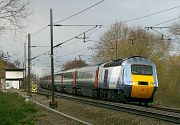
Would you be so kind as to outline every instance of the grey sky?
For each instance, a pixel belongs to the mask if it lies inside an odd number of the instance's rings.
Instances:
[[[13,35],[5,39],[1,39],[1,47],[5,52],[9,52],[12,57],[10,57],[10,60],[16,60],[14,59],[22,60],[23,56],[23,43],[27,41],[27,33],[32,33],[32,45],[50,46],[50,34],[49,27],[37,34],[33,34],[40,29],[49,24],[49,11],[51,7],[53,9],[54,23],[64,18],[82,10],[96,3],[101,0],[32,0],[32,5],[34,9],[34,14],[30,17],[26,26],[25,33],[17,33],[15,39]],[[104,2],[79,15],[60,23],[61,24],[101,24],[105,26],[110,25],[118,21],[125,21],[163,10],[180,5],[180,0],[105,0]],[[63,45],[61,48],[55,49],[55,59],[56,71],[60,70],[59,66],[63,63],[68,60],[73,60],[75,57],[78,58],[78,55],[90,55],[92,52],[86,48],[95,44],[96,43],[91,42],[83,43],[83,40],[73,40]],[[151,26],[168,20],[174,18],[178,17],[180,14],[180,8],[172,10],[162,13],[146,18],[127,23],[129,25],[133,25],[145,27],[146,26]],[[55,45],[79,34],[93,27],[54,27],[54,45]],[[36,73],[41,74],[47,73],[50,65],[50,59],[48,55],[45,55],[32,61],[34,65],[32,68]],[[110,27],[106,27],[98,30],[89,35],[90,39],[96,40]],[[33,57],[49,49],[47,46],[42,48],[32,48],[32,57]],[[161,25],[162,26],[168,26],[173,22]],[[77,52],[80,48],[82,51]],[[59,59],[59,56],[63,56],[63,57]],[[72,52],[74,54],[68,54]]]

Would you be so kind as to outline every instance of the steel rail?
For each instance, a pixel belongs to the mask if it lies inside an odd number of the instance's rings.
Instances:
[[[112,110],[125,112],[137,115],[148,117],[155,119],[156,119],[172,123],[180,124],[180,115],[179,110],[171,110],[169,109],[165,110],[165,108],[159,108],[143,107],[134,105],[130,105],[121,103],[111,102],[100,100],[96,100],[88,98],[77,97],[69,95],[56,92],[55,95],[57,97],[80,102],[82,103],[91,105],[103,108],[110,109]],[[44,94],[47,94],[45,91]]]
[[[163,107],[159,107],[153,106],[155,107],[150,107],[156,110],[167,111],[169,112],[180,113],[180,110],[178,110],[175,108]]]

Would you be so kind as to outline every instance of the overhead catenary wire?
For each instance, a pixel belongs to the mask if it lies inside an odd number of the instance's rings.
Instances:
[[[151,16],[156,15],[160,13],[161,13],[175,9],[179,8],[180,6],[180,5],[173,7],[163,10],[157,12],[142,16],[132,19],[121,22],[123,23],[132,22],[133,21],[145,18]],[[54,23],[54,24],[65,21],[66,20],[71,18],[84,12],[88,10],[101,3],[105,1],[106,0],[102,0],[85,9],[76,13],[61,20]],[[32,35],[36,35],[44,30],[49,26],[47,25],[45,26],[39,30],[33,33],[32,34]],[[102,27],[113,26],[111,25],[106,25],[108,26],[104,26]]]
[[[69,39],[54,46],[52,47],[55,48],[56,48],[62,45],[63,44],[64,44],[76,38],[81,35],[90,31],[96,28],[98,26],[94,26],[96,27],[90,28],[90,29],[83,32]],[[42,53],[30,59],[32,60],[46,54],[50,52],[50,50],[47,51]]]
[[[156,24],[149,27],[146,27],[144,28],[151,29],[155,32],[164,36],[170,39],[171,40],[172,40],[178,44],[180,44],[180,42],[178,41],[175,40],[177,39],[172,39],[171,37],[164,34],[154,29],[153,27],[166,23],[179,19],[180,17],[178,17],[171,19],[157,24]],[[164,27],[167,28],[171,28],[169,27]]]
[[[132,19],[124,21],[122,22],[124,23],[133,21],[145,18],[151,16],[161,13],[175,9],[176,9],[180,7],[180,5],[173,7],[163,10],[156,12],[146,15],[142,16]],[[65,21],[66,20],[71,18],[84,12],[88,10],[101,3],[105,1],[106,0],[102,0],[98,2],[85,9],[78,12],[72,15],[58,21],[54,23],[54,24]],[[36,32],[32,33],[32,35],[36,35],[48,27],[48,25],[45,26]],[[113,25],[108,25],[111,26]],[[104,27],[106,27],[105,25]]]
[[[63,49],[65,47],[67,47],[71,45],[77,43],[75,42],[79,42],[79,39],[77,39],[77,40],[64,46],[63,45]],[[87,36],[91,35],[95,32],[97,32],[95,31],[101,28],[101,26],[100,26],[96,28],[96,30],[95,28],[93,32],[93,29],[91,33],[90,31],[87,35]]]
[[[130,19],[125,21],[119,22],[121,23],[125,23],[134,21],[149,17],[155,15],[169,11],[175,9],[180,8],[180,5],[179,5],[177,6],[176,6],[166,9],[159,11],[149,14],[142,16],[132,19]],[[152,26],[162,25],[161,24],[169,22],[180,18],[180,17],[176,17],[178,18],[174,18],[170,20],[163,22]],[[113,24],[109,25],[105,25],[101,28],[109,27],[114,25],[116,24]],[[94,33],[100,29],[97,29],[97,30],[92,33]]]
[[[76,38],[76,37],[81,35],[85,33],[83,32],[84,33],[81,33],[77,35],[76,36],[69,39],[61,43],[54,46],[54,48],[55,48],[63,44]],[[151,26],[151,27],[160,25],[174,20],[178,18],[174,18],[172,19],[171,19],[167,21],[162,22]],[[43,55],[51,51],[47,51],[43,53],[38,55],[38,56],[33,57],[32,59],[34,59]],[[139,29],[131,33],[132,34],[139,32],[145,31],[145,29]],[[120,37],[122,36],[117,36],[116,38],[110,39],[109,38],[109,42],[111,40],[115,40],[119,38]],[[92,28],[86,31],[85,32],[88,32],[94,29],[95,27]],[[179,43],[175,41],[175,42],[179,44]],[[68,56],[67,54],[66,56]],[[160,32],[159,31],[159,33],[160,33]],[[64,54],[64,56],[65,56],[65,55]]]
[[[77,26],[81,27],[81,26],[85,27],[83,26],[87,27],[94,26],[98,27],[96,26],[102,27],[104,25],[93,25],[87,24],[81,25],[83,24],[79,25],[81,24],[76,25],[78,24],[74,25],[70,24],[70,25],[56,24],[52,25],[55,26],[71,26],[69,27]],[[50,25],[49,24],[49,26],[50,26]]]
[[[180,5],[173,7],[163,10],[149,14],[142,16],[132,19],[126,20],[127,21],[123,21],[120,23],[125,23],[134,21],[142,19],[155,15],[169,11],[175,9],[180,8]],[[105,27],[113,26],[115,24],[111,24],[111,25],[102,26]]]
[[[146,15],[136,18],[129,20],[128,20],[124,22],[129,22],[141,19],[151,16],[159,14],[167,11],[175,9],[180,8],[180,5],[177,6],[163,10],[153,13]]]
[[[149,28],[160,25],[166,23],[179,19],[180,17],[175,17],[177,18],[173,18],[166,21],[164,21],[160,23],[155,24],[150,27]],[[132,34],[143,31],[145,31],[145,29],[138,29],[138,30],[131,33]],[[122,36],[117,36],[117,38],[109,39],[109,42],[111,40],[115,40],[121,37]],[[97,30],[101,28],[100,26],[99,28],[89,34],[96,32]],[[72,43],[67,45],[68,46],[72,44],[74,43]],[[147,28],[146,26],[145,28]],[[81,35],[82,35],[82,34],[81,33]]]
[[[39,30],[31,34],[32,36],[36,35],[45,30],[45,29],[49,26],[47,25],[43,27]]]
[[[80,11],[72,15],[58,21],[53,24],[58,24],[56,23],[62,22],[73,17],[78,15],[92,8],[105,1],[106,0],[102,0],[92,5],[87,8]]]
[[[62,58],[66,56],[71,55],[84,50],[88,49],[90,47],[84,47],[86,48],[79,49],[73,52],[68,53],[61,56],[60,57]]]
[[[58,57],[58,60],[60,58],[60,59],[64,59],[64,57],[70,56],[69,55],[73,55],[81,51],[84,51],[84,50],[91,48],[91,46],[89,46],[81,49],[79,49],[72,52],[67,53],[61,56],[55,56]],[[82,54],[77,56],[86,56],[86,57],[90,57],[91,55],[82,55]],[[59,61],[56,61],[56,62],[59,62]],[[64,60],[63,62],[65,62]],[[84,54],[84,53],[83,53]]]
[[[158,26],[162,24],[163,24],[176,20],[180,18],[180,17],[176,17],[176,18],[169,19],[169,20],[158,23],[151,26],[149,28],[156,26]],[[131,33],[131,35],[136,33],[139,32],[146,31],[144,30],[148,28],[146,26],[145,29],[143,28],[137,30]],[[111,40],[115,40],[123,36],[124,35],[120,35],[120,36],[115,37],[117,38],[109,39],[109,42]]]
[[[150,27],[152,27],[156,26],[166,23],[179,19],[180,17],[175,17],[177,18],[173,18],[169,20],[156,24]]]
[[[72,40],[79,36],[92,30],[96,28],[97,27],[94,27],[90,29],[77,35],[76,36],[69,39],[54,46],[54,48],[59,47],[59,46]],[[160,23],[152,25],[151,27],[156,26],[169,22],[173,21],[179,18],[180,18],[180,17],[176,17],[178,18],[169,19],[171,20],[164,21]],[[145,31],[144,27],[143,29],[139,29],[131,33],[132,34],[139,32]],[[51,51],[47,51],[43,53],[38,55],[38,56],[33,57],[32,59],[34,59],[43,55]],[[122,36],[117,36],[116,38],[110,39],[108,40],[115,40],[121,37]],[[179,44],[176,40],[175,42]]]
[[[46,54],[50,53],[50,49],[49,51],[47,51],[36,56],[30,59],[32,60],[41,56]]]
[[[52,24],[58,24],[56,23],[62,22],[76,16],[92,8],[105,1],[106,0],[102,0],[90,6],[89,7],[82,10],[74,14],[60,20],[55,22],[55,23]],[[41,28],[39,28],[41,29],[37,31],[33,33],[32,34],[32,35],[36,35],[43,31],[44,30],[48,27],[48,23],[47,25]]]
[[[132,19],[121,22],[121,23],[125,23],[134,21],[145,18],[151,16],[155,15],[168,11],[175,9],[180,8],[180,5],[177,6],[163,10],[150,14],[142,16]],[[178,17],[171,19],[157,24],[150,26],[152,27],[160,25],[166,23],[179,19],[180,17]],[[102,26],[102,28],[115,25],[116,24],[110,24],[112,25]],[[96,29],[93,33],[94,33],[98,30],[100,29]],[[138,32],[144,29],[141,29],[136,32]]]
[[[174,39],[173,39],[166,35],[152,28],[153,31],[166,37],[170,39],[168,40],[172,40],[178,44],[180,44],[180,42],[179,42]]]
[[[136,18],[129,20],[123,22],[123,23],[137,20],[148,17],[154,15],[168,11],[174,9],[179,8],[180,6],[176,6],[174,7],[160,11],[150,14]],[[74,39],[78,36],[82,35],[84,32],[76,36],[65,41],[54,46],[54,48],[55,48],[69,41]],[[180,17],[176,17],[178,18],[169,19],[171,20],[165,21],[154,25],[152,26],[157,26],[165,23],[170,22],[174,20],[179,19]],[[33,59],[43,55],[48,52],[50,52],[48,51],[46,52],[45,52],[33,58]],[[138,30],[133,33],[139,32],[145,30],[143,29],[138,29]],[[38,32],[40,32],[49,26],[47,24],[47,26],[43,28]],[[66,18],[65,18],[61,20],[55,23],[61,22],[65,20],[66,20]],[[101,1],[97,3],[100,3],[104,1],[104,0]],[[77,13],[75,14],[74,15],[75,16],[79,14]],[[68,17],[67,18],[68,20],[70,17],[71,16]],[[92,29],[95,29],[94,26]],[[116,38],[112,40],[118,39]],[[79,13],[80,15],[81,10]],[[91,29],[89,30],[88,31],[92,30]],[[118,38],[120,37],[119,35]],[[73,14],[72,16],[73,18]],[[90,10],[90,7],[89,8]]]
[[[83,35],[83,34],[88,32],[98,27],[96,26],[84,32],[77,35],[76,36],[69,39],[54,46],[53,48],[55,48],[61,46],[61,45],[66,43],[72,40],[77,38],[79,36]]]
[[[83,49],[80,49],[73,52],[60,56],[61,58],[66,56],[68,56],[76,53],[85,50],[85,49],[88,49],[89,47],[83,48]],[[145,31],[145,29],[139,29],[138,30],[133,32],[133,35],[134,33],[141,32],[141,31]],[[167,21],[165,21],[163,23],[155,24],[156,26],[167,22]],[[157,31],[156,31],[157,33],[162,34],[162,33],[159,32]],[[177,43],[180,44],[180,43],[174,40],[173,41],[175,41]],[[168,38],[169,37],[163,34],[166,37]],[[114,40],[118,38],[113,39]],[[119,38],[120,36],[118,36]],[[111,40],[112,40],[112,39]]]

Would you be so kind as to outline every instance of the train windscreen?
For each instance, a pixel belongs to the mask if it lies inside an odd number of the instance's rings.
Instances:
[[[131,68],[132,74],[141,75],[152,75],[153,73],[152,66],[146,65],[132,65]]]

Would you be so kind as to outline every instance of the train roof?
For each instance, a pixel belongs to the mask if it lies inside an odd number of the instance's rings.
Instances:
[[[80,71],[86,70],[89,69],[87,70],[94,69],[98,68],[98,65],[89,65],[91,66],[87,66],[76,69]]]
[[[145,60],[150,60],[145,57],[141,56],[132,56],[124,59],[119,59],[115,60],[112,62],[107,63],[103,66],[105,67],[109,67],[118,66],[122,65],[122,63],[128,60],[138,58],[143,58]]]
[[[77,71],[77,68],[72,68],[74,69],[65,70],[60,72],[59,74],[71,72],[73,72]]]
[[[81,67],[79,68],[75,68],[67,70],[62,71],[57,74],[59,75],[65,73],[73,72],[78,71],[88,70],[87,69],[89,70],[98,68],[98,65],[90,65],[88,66]]]

